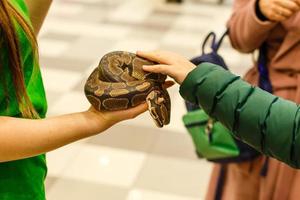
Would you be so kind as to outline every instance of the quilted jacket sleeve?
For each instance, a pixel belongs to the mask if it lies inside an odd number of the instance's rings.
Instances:
[[[218,66],[208,63],[203,63],[193,70],[187,77],[181,86],[180,91],[182,97],[191,102],[200,104],[203,109],[213,117],[221,122],[232,131],[233,135],[265,154],[284,162],[295,168],[300,168],[300,132],[299,128],[300,116],[299,107],[294,103],[290,101],[282,99],[266,92],[257,87],[253,87],[236,76]]]

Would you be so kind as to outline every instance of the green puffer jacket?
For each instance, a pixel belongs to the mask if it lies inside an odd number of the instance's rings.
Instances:
[[[208,63],[203,63],[193,70],[189,74],[180,87],[180,93],[183,98],[191,102],[199,104],[208,114],[221,122],[234,133],[232,134],[266,155],[270,156],[282,161],[295,168],[300,168],[300,113],[298,105],[290,101],[277,97],[247,83],[236,76],[218,66]]]

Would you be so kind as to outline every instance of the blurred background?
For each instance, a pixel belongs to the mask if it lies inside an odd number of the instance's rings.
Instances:
[[[180,3],[168,3],[164,0],[55,0],[39,38],[42,71],[49,103],[49,116],[85,110],[89,105],[84,96],[83,87],[86,79],[104,54],[114,50],[123,50],[128,51],[161,49],[174,51],[190,58],[200,54],[200,45],[209,31],[216,31],[219,35],[224,32],[226,23],[231,11],[231,1],[225,0],[184,0]],[[162,129],[156,128],[149,114],[146,113],[134,120],[121,123],[102,134],[60,149],[48,154],[48,163],[49,169],[46,183],[47,195],[48,200],[178,200],[200,200],[204,198],[211,170],[211,164],[197,158],[192,141],[185,129],[181,120],[186,111],[182,100],[178,93],[178,86],[174,86],[169,90],[172,101],[172,116],[170,125]],[[251,64],[251,56],[241,55],[232,49],[227,38],[222,47],[221,52],[230,68],[234,73],[242,75]]]

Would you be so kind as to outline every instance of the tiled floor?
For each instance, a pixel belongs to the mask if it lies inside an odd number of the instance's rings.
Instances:
[[[83,86],[86,79],[101,57],[106,53],[113,50],[125,50],[129,51],[159,49],[173,50],[189,58],[200,53],[200,42],[209,31],[214,30],[219,34],[225,30],[225,23],[230,14],[230,1],[221,6],[215,4],[214,0],[186,0],[183,5],[165,4],[163,0],[55,0],[39,39],[40,47],[42,70],[49,103],[49,116],[84,110],[89,106],[83,94]],[[49,173],[46,184],[47,188],[47,196],[49,200],[156,200],[190,200],[203,199],[209,178],[211,167],[209,163],[197,159],[192,142],[185,130],[181,121],[181,117],[185,112],[184,104],[178,93],[178,85],[170,89],[170,93],[172,100],[172,116],[170,125],[162,129],[157,129],[147,113],[134,120],[121,123],[102,134],[76,143],[48,154]],[[251,62],[249,56],[242,56],[231,49],[227,40],[221,52],[234,73],[243,74]]]

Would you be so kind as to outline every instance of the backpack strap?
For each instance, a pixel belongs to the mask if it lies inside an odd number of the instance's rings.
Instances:
[[[203,44],[202,45],[202,55],[207,53],[205,53],[205,48],[210,38],[212,41],[212,42],[210,46],[212,50],[214,50],[213,47],[215,43],[216,38],[216,34],[214,32],[210,32],[206,37],[204,40]]]
[[[217,53],[226,35],[227,36],[229,32],[229,29],[227,29],[222,35],[220,39],[217,41],[215,32],[211,32],[208,34],[204,40],[204,41],[202,45],[202,54],[206,54],[205,52],[205,48],[210,38],[212,41],[210,47],[212,50],[212,52]]]
[[[263,43],[259,50],[258,66],[259,78],[259,87],[264,90],[270,93],[274,92],[273,91],[271,82],[269,76],[269,74],[267,66],[267,47],[266,43]]]
[[[218,42],[214,43],[214,46],[213,44],[212,48],[216,53],[218,51],[221,45],[222,44],[225,37],[226,36],[229,34],[229,29],[227,29],[223,34],[219,40]]]
[[[220,172],[218,178],[216,187],[215,192],[214,200],[221,200],[223,195],[223,192],[225,181],[227,169],[226,165],[222,164],[220,166]]]

